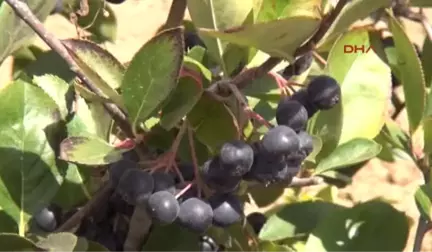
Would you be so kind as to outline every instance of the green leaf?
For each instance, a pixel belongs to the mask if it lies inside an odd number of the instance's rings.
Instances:
[[[426,117],[423,121],[424,137],[424,151],[429,154],[432,153],[432,129],[431,131],[432,123],[432,116],[428,116],[430,117]],[[429,96],[431,96],[430,94]]]
[[[390,68],[371,50],[365,54],[360,52],[348,54],[343,51],[345,45],[352,45],[363,46],[368,49],[370,47],[368,30],[359,29],[347,33],[338,40],[329,54],[326,73],[336,79],[341,86],[341,102],[333,108],[329,110],[319,112],[316,116],[310,123],[310,132],[314,135],[319,136],[324,144],[322,152],[318,155],[318,159],[320,159],[328,154],[337,146],[355,138],[362,138],[373,139],[379,133],[385,122],[391,90],[391,81]]]
[[[23,45],[27,44],[34,34],[33,30],[23,21],[20,19],[6,2],[1,2],[0,5],[0,64],[8,56]],[[55,6],[56,0],[34,0],[28,2],[29,6],[32,11],[42,23],[50,13]]]
[[[225,29],[244,24],[252,24],[254,21],[254,15],[253,11],[256,0],[242,0],[242,2],[235,2],[228,0],[188,0],[187,3],[188,10],[194,25],[197,28],[205,28],[215,30],[225,30]],[[219,62],[225,74],[229,74],[242,62],[246,61],[249,57],[249,51],[247,48],[236,46],[231,50],[237,50],[241,52],[229,62],[224,58],[228,54],[227,50],[229,43],[220,40],[203,34],[199,34],[205,44],[209,53],[216,62]],[[227,64],[229,64],[233,67],[228,68]]]
[[[92,171],[91,167],[79,166],[75,164],[69,163],[66,175],[64,181],[52,202],[64,209],[70,210],[75,207],[79,204],[88,201],[91,197],[96,188],[94,181],[91,180]]]
[[[199,235],[188,230],[183,228],[176,224],[171,225],[161,226],[155,226],[152,230],[149,236],[147,241],[143,247],[141,251],[200,251],[199,246]],[[170,237],[169,242],[165,242],[167,237]]]
[[[252,80],[250,84],[245,87],[242,91],[247,96],[253,97],[261,99],[278,101],[280,100],[281,92],[279,87],[275,79],[272,75],[268,74],[265,75],[259,78]]]
[[[260,250],[258,251],[273,251],[277,252],[284,251],[292,252],[297,251],[285,245],[280,245],[276,243],[272,242],[264,241],[265,242],[261,242],[259,245]]]
[[[201,98],[192,110],[187,117],[198,139],[207,146],[208,146],[211,152],[216,152],[225,142],[239,138],[239,133],[236,127],[235,119],[231,114],[224,104],[216,100],[209,95],[203,93]]]
[[[398,211],[388,204],[377,200],[373,200],[357,205],[352,208],[343,210],[333,215],[329,215],[321,220],[316,228],[309,237],[305,247],[304,251],[386,251],[402,251],[406,244],[408,236],[408,220],[404,213]]]
[[[333,215],[345,208],[344,207],[331,203],[320,201],[312,201],[308,202],[302,202],[289,204],[271,216],[269,218],[263,227],[259,234],[260,240],[267,241],[276,241],[294,237],[301,235],[306,235],[315,228],[320,220],[327,218],[327,216]]]
[[[264,0],[262,4],[258,15],[257,22],[263,22],[275,20],[282,16],[283,12],[288,5],[291,1],[292,0],[271,1],[273,0]]]
[[[415,193],[415,198],[417,206],[421,214],[425,219],[430,220],[432,219],[431,213],[432,209],[432,187],[429,185],[423,185],[419,187]]]
[[[174,91],[171,98],[168,103],[162,110],[162,115],[160,121],[161,126],[168,130],[169,130],[179,123],[183,117],[187,115],[193,108],[199,100],[203,92],[203,88],[201,84],[196,82],[193,78],[185,77],[180,79],[177,87]]]
[[[182,30],[179,28],[174,28],[160,33],[149,41],[136,53],[127,69],[123,80],[122,89],[122,93],[126,108],[134,129],[142,122],[146,120],[152,113],[171,93],[177,85],[179,73],[181,67],[183,56],[183,41]]]
[[[0,115],[0,129],[2,133],[0,137],[0,186],[0,208],[15,220],[19,234],[24,235],[28,221],[32,215],[47,205],[55,195],[60,185],[63,181],[64,171],[63,167],[56,164],[55,153],[51,147],[47,136],[58,122],[59,114],[56,104],[39,88],[23,81],[16,81],[0,90],[0,107],[2,111]]]
[[[24,237],[20,236],[16,234],[8,233],[0,233],[0,251],[40,251],[36,245],[30,240]]]
[[[102,251],[109,251],[109,250],[100,244],[96,242],[88,240],[87,243],[88,241],[88,246],[87,251],[101,252]]]
[[[400,72],[401,81],[404,89],[404,94],[410,129],[410,134],[414,133],[419,126],[423,117],[423,113],[425,108],[426,99],[425,82],[421,63],[417,56],[416,52],[410,40],[401,24],[389,13],[389,28],[393,35],[396,51],[397,49],[397,56],[398,68]]]
[[[98,131],[97,128],[96,123],[86,102],[80,96],[76,101],[76,107],[77,109],[71,120],[67,124],[67,129],[68,135],[76,136],[80,136],[97,135]]]
[[[113,163],[120,160],[123,152],[128,151],[124,149],[118,149],[114,146],[111,145],[104,140],[97,137],[88,135],[89,136],[70,136],[62,141],[60,145],[60,158],[66,161],[80,164],[89,165],[104,165]]]
[[[70,87],[68,83],[56,76],[47,74],[42,76],[36,76],[33,78],[33,82],[48,94],[51,98],[57,105],[59,109],[62,119],[66,119],[67,116],[72,105],[73,99],[73,91]]]
[[[74,251],[74,250],[78,243],[78,237],[71,233],[61,232],[63,233],[57,233],[49,234],[45,239],[38,242],[37,246],[43,249],[51,251],[59,251],[70,252]]]
[[[432,42],[427,36],[424,41],[422,51],[421,58],[422,68],[424,72],[425,82],[425,86],[430,87],[432,83]]]
[[[89,41],[84,40],[72,39],[61,40],[63,43],[76,53],[77,56],[89,67],[96,70],[101,79],[111,87],[111,88],[116,89],[120,88],[125,70],[125,67],[109,52],[96,44]]]
[[[372,158],[379,154],[382,148],[381,146],[372,140],[359,138],[357,139],[353,139],[339,146],[329,155],[321,160],[318,165],[315,171],[315,174],[319,174],[331,170],[340,169],[344,167],[358,163]]]
[[[202,86],[205,87],[209,86],[210,82],[212,79],[212,74],[210,70],[208,69],[199,61],[195,59],[188,56],[184,56],[183,69],[185,71],[190,70],[194,71],[193,73],[197,74],[205,79],[201,78]],[[192,51],[193,50],[189,51],[192,52]]]
[[[355,1],[349,1],[337,17],[334,22],[330,27],[326,34],[320,41],[317,46],[319,49],[317,50],[322,50],[331,47],[339,35],[344,32],[355,22],[362,19],[368,17],[371,13],[380,8],[389,7],[391,4],[392,0],[357,0]]]
[[[108,84],[107,79],[104,79],[104,76],[99,75],[106,73],[103,71],[99,74],[99,67],[101,67],[97,65],[92,61],[85,57],[89,55],[83,54],[80,57],[80,51],[73,47],[67,47],[69,53],[76,63],[85,76],[100,92],[102,97],[110,100],[120,107],[120,108],[124,109],[124,103],[121,95],[112,87]]]
[[[212,237],[217,244],[223,245],[225,251],[253,251],[253,245],[249,242],[256,237],[251,236],[255,233],[254,232],[251,226],[247,223],[236,223],[226,228],[211,227],[206,233],[211,237]]]
[[[310,15],[294,16],[287,18],[272,21],[264,23],[259,23],[251,25],[246,25],[224,30],[199,29],[200,34],[209,36],[240,45],[245,46],[253,47],[275,57],[279,57],[286,58],[290,63],[293,59],[293,55],[296,49],[308,39],[316,30],[320,22],[319,18],[312,14]],[[297,27],[302,27],[301,31]]]
[[[311,162],[315,162],[316,157],[319,153],[321,150],[323,145],[322,141],[319,137],[312,135],[313,143],[313,150],[306,158],[306,160]]]

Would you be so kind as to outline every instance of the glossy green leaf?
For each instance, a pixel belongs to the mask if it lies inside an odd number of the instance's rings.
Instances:
[[[261,242],[259,246],[261,252],[262,251],[275,251],[279,252],[283,251],[294,252],[295,250],[286,245],[280,245],[276,243],[272,242],[270,242],[264,241],[266,242]]]
[[[188,56],[184,56],[183,69],[185,71],[190,70],[194,71],[192,72],[204,78],[201,78],[202,84],[203,87],[207,87],[212,79],[212,74],[210,70],[208,69],[199,61],[195,59]]]
[[[94,93],[84,86],[76,81],[74,81],[73,85],[74,85],[76,92],[87,101],[89,102],[100,103],[109,103],[111,102],[108,98],[99,96]]]
[[[257,0],[242,0],[242,2],[226,0],[187,0],[188,10],[195,27],[198,28],[205,28],[215,30],[225,30],[225,29],[244,24],[252,24],[254,21],[254,5]],[[227,53],[228,43],[217,38],[205,35],[206,34],[199,34],[205,44],[209,53],[215,61],[219,62],[223,70],[226,74],[230,73],[234,70],[232,66],[229,70],[227,64],[234,66],[234,68],[249,57],[247,48],[236,46],[235,50],[241,50],[240,54],[231,60],[231,62],[227,62],[224,57]]]
[[[77,136],[97,135],[98,134],[96,123],[86,102],[81,98],[76,99],[76,111],[71,120],[67,123],[67,127],[68,135]]]
[[[402,251],[406,244],[408,237],[408,220],[404,213],[398,211],[387,203],[376,200],[358,204],[352,208],[341,211],[336,214],[327,216],[326,218],[322,219],[316,228],[308,238],[304,251],[386,251]]]
[[[427,36],[424,41],[422,51],[421,58],[422,68],[424,72],[425,82],[426,86],[429,87],[432,85],[432,42]]]
[[[264,0],[262,4],[258,15],[257,22],[265,22],[275,20],[279,18],[282,14],[284,10],[288,5],[291,1],[292,0],[271,1],[273,0]]]
[[[294,237],[299,235],[306,234],[313,230],[321,220],[326,218],[331,215],[335,215],[344,208],[344,207],[331,203],[321,201],[309,202],[303,202],[288,204],[276,213],[269,217],[259,234],[260,240],[267,241],[276,241]]]
[[[432,187],[429,185],[423,185],[419,187],[415,193],[415,197],[416,203],[421,214],[425,219],[430,220],[432,219],[431,213],[432,209]]]
[[[199,29],[200,34],[206,35],[240,45],[245,46],[253,47],[275,57],[280,57],[285,58],[289,61],[293,61],[293,55],[296,49],[302,44],[315,32],[318,27],[320,20],[316,15],[310,14],[312,15],[297,16],[276,20],[264,23],[259,23],[251,25],[246,25],[225,30]],[[302,26],[301,30],[297,29]]]
[[[344,53],[344,45],[362,46],[369,48],[369,36],[367,30],[359,29],[347,33],[338,40],[330,52],[326,70],[327,74],[331,76],[337,80],[341,87],[341,102],[333,108],[329,110],[319,112],[317,116],[311,121],[310,125],[311,133],[320,137],[324,145],[323,150],[318,156],[319,159],[327,155],[337,146],[355,138],[363,138],[372,139],[379,133],[385,122],[391,91],[391,81],[390,68],[371,50],[368,52]]]
[[[182,30],[179,28],[174,28],[160,33],[149,41],[136,53],[127,69],[123,80],[122,89],[122,94],[128,113],[129,118],[133,124],[134,128],[147,119],[152,114],[154,110],[160,106],[176,87],[183,57],[183,41]]]
[[[424,138],[424,151],[429,154],[432,153],[432,129],[431,131],[432,123],[432,117],[430,116],[428,117],[427,117],[423,120]]]
[[[87,60],[87,57],[81,57],[85,55],[79,55],[79,50],[75,50],[72,46],[72,48],[67,47],[69,52],[69,53],[76,63],[85,76],[100,92],[102,97],[110,100],[118,106],[124,110],[124,102],[121,95],[114,89],[116,88],[111,87],[107,81],[101,74],[104,74],[104,72],[99,73],[99,67],[91,61]]]
[[[372,12],[381,8],[387,7],[391,5],[392,0],[358,0],[354,1],[349,1],[331,26],[326,34],[321,40],[318,44],[319,50],[323,49],[330,48],[337,38],[350,27],[353,23],[357,21],[365,18],[369,16]]]
[[[16,234],[8,233],[0,233],[0,251],[40,251],[40,249],[30,240],[24,237],[20,236]]]
[[[201,84],[196,82],[193,78],[188,77],[180,78],[178,85],[172,95],[172,97],[168,103],[162,110],[162,115],[160,121],[161,126],[168,130],[172,128],[181,121],[181,119],[189,113],[200,99],[203,92],[203,88]]]
[[[88,104],[94,121],[95,121],[97,132],[97,136],[108,141],[113,128],[114,122],[111,116],[107,112],[102,104],[94,103],[90,104]]]
[[[315,159],[317,155],[318,155],[321,150],[323,146],[322,140],[319,137],[312,135],[313,143],[313,150],[306,158],[307,161],[315,162]]]
[[[76,236],[72,233],[60,232],[62,233],[57,233],[49,234],[46,238],[42,240],[37,243],[37,246],[43,249],[50,251],[56,251],[73,252],[76,247],[78,243],[78,237]]]
[[[280,99],[281,93],[280,89],[275,79],[272,75],[268,74],[259,78],[253,79],[249,85],[248,85],[242,90],[245,95],[261,99],[270,99],[278,101]]]
[[[70,136],[62,141],[60,145],[60,158],[66,161],[80,164],[89,165],[104,165],[113,163],[120,160],[123,152],[128,150],[119,149],[111,145],[104,140],[97,137],[88,135],[89,136]]]
[[[203,143],[208,146],[211,151],[214,152],[218,150],[226,142],[238,138],[239,133],[236,127],[235,119],[231,114],[224,104],[216,100],[209,95],[204,93],[201,98],[195,106],[189,113],[187,117],[198,139]]]
[[[316,174],[319,174],[329,170],[341,169],[341,168],[367,160],[372,158],[379,154],[382,148],[381,146],[372,140],[367,139],[357,138],[358,139],[353,139],[343,144],[338,146],[331,154],[321,160],[318,165],[315,171]]]
[[[416,52],[409,38],[405,32],[402,26],[393,16],[389,14],[389,28],[393,35],[396,51],[397,49],[397,60],[401,77],[401,81],[403,86],[406,106],[410,128],[410,132],[414,133],[420,125],[425,107],[426,99],[425,82],[421,63],[417,56]]]
[[[77,205],[90,200],[92,195],[96,188],[95,184],[91,179],[92,171],[91,167],[87,167],[80,165],[69,163],[66,175],[64,181],[53,200],[53,203],[65,209],[70,210],[77,206]]]
[[[96,70],[98,74],[111,88],[116,89],[120,88],[123,77],[125,71],[125,67],[109,52],[98,45],[89,41],[84,40],[72,39],[61,40],[63,43],[76,53],[77,56],[86,64],[91,68]]]
[[[163,226],[156,226],[151,232],[149,236],[147,241],[143,247],[142,251],[200,251],[199,246],[199,235],[181,227],[176,224],[171,225]],[[162,242],[168,237],[170,237],[169,242]]]
[[[52,75],[44,75],[42,76],[36,76],[33,78],[33,82],[46,92],[57,105],[59,109],[62,119],[65,119],[68,114],[70,109],[72,105],[73,97],[72,89],[70,88],[69,84],[60,78],[56,76]]]
[[[47,205],[55,195],[63,180],[64,168],[56,166],[55,153],[49,144],[47,135],[55,132],[59,117],[59,111],[54,101],[39,88],[23,81],[15,81],[0,91],[0,107],[2,111],[0,115],[0,129],[2,133],[0,137],[0,186],[0,208],[15,220],[20,235],[24,235],[27,223],[32,215]]]
[[[33,30],[23,21],[18,17],[12,9],[5,1],[0,4],[0,63],[8,56],[16,50],[22,46],[30,42],[29,40],[34,36]],[[29,2],[29,7],[39,20],[43,22],[50,13],[55,6],[56,0],[34,0]]]

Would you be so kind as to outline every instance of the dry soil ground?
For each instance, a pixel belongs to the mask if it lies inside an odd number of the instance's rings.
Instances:
[[[373,159],[355,175],[353,184],[344,189],[339,191],[339,196],[341,204],[351,205],[356,202],[360,202],[377,197],[384,197],[394,202],[394,206],[400,210],[405,212],[411,219],[411,224],[410,239],[404,251],[412,251],[412,247],[414,232],[414,228],[419,215],[414,202],[413,195],[418,185],[422,182],[421,175],[413,164],[407,161],[400,160],[394,163],[387,163]],[[142,45],[146,41],[154,34],[157,29],[165,20],[171,0],[130,0],[123,4],[112,6],[118,18],[118,40],[113,44],[105,44],[106,48],[116,56],[123,62],[129,61],[132,56]],[[52,16],[47,20],[46,25],[49,30],[61,38],[67,38],[76,36],[75,28],[67,21],[61,17],[57,16]],[[410,35],[417,44],[421,45],[424,37],[421,27],[408,23],[409,31]],[[422,251],[432,251],[432,233],[429,234],[423,243],[423,247]],[[404,113],[398,121],[406,128],[406,122]],[[6,76],[0,68],[0,80]],[[43,45],[42,41],[38,41],[39,44]]]

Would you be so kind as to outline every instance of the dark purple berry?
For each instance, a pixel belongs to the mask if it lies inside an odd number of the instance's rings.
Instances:
[[[242,141],[236,140],[225,143],[222,147],[219,154],[219,159],[221,167],[224,173],[225,173],[229,176],[234,177],[243,175],[249,171],[252,165],[253,161],[253,154],[254,156],[253,150],[251,146]]]
[[[116,4],[120,4],[126,1],[127,0],[105,0],[109,3]]]
[[[300,146],[300,152],[307,157],[313,150],[313,139],[311,135],[304,131],[302,131],[298,133],[298,135]]]
[[[299,140],[297,135],[295,131],[289,127],[283,125],[279,125],[269,130],[264,136],[261,141],[260,147],[260,151],[269,156],[278,156],[287,155],[291,153],[299,150]]]
[[[231,225],[240,221],[243,215],[243,205],[237,197],[232,194],[215,194],[208,200],[213,210],[213,225],[220,227],[227,227]]]
[[[209,160],[204,163],[201,169],[201,174],[203,179],[209,188],[221,192],[231,192],[237,189],[239,185],[241,180],[241,176],[230,176],[224,172],[220,164],[220,160],[218,156],[217,156]]]
[[[140,167],[139,167],[138,163],[131,161],[127,159],[121,159],[121,160],[110,165],[109,170],[109,178],[113,186],[117,186],[121,178],[125,172],[126,170],[131,169],[139,170]]]
[[[311,81],[307,87],[308,98],[311,103],[315,105],[318,109],[325,110],[330,109],[340,102],[341,96],[341,90],[339,85],[335,79],[329,76],[325,75],[321,75],[316,77]]]
[[[157,172],[152,173],[152,175],[154,182],[154,192],[163,191],[167,191],[173,194],[175,193],[175,182],[174,178],[171,174],[159,171],[155,171]]]
[[[287,126],[291,128],[297,132],[305,129],[307,124],[308,118],[308,113],[306,109],[302,104],[297,101],[293,100],[288,97],[281,99],[277,107],[276,112],[276,120],[278,125],[283,125]]]
[[[311,118],[318,110],[315,105],[310,102],[308,96],[307,90],[304,88],[301,89],[297,91],[289,97],[292,100],[298,101],[299,103],[303,105],[306,110],[308,114],[308,118]]]
[[[211,237],[207,236],[202,236],[200,237],[199,246],[199,251],[204,252],[214,252],[219,251],[219,247],[216,243]]]
[[[142,170],[134,169],[129,169],[125,171],[118,184],[116,188],[116,192],[128,203],[132,205],[135,205],[139,203],[145,203],[148,198],[154,190],[154,181],[152,176],[147,172]]]
[[[252,227],[253,228],[255,233],[258,235],[264,225],[267,220],[267,217],[263,214],[258,212],[254,212],[254,213],[249,214],[246,218],[248,222]]]
[[[55,213],[51,210],[47,208],[43,208],[41,211],[34,215],[34,220],[38,227],[47,232],[53,232],[57,227],[57,221]]]
[[[173,223],[177,217],[179,212],[180,207],[178,202],[174,195],[167,191],[158,191],[150,196],[148,200],[147,206],[151,216],[159,223],[164,225]]]
[[[203,233],[211,226],[213,218],[213,212],[211,207],[209,204],[198,198],[190,198],[185,201],[181,203],[178,218],[179,223],[184,227],[192,231],[199,233]]]

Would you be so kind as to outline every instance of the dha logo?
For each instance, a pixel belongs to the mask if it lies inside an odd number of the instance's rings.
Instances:
[[[344,53],[346,54],[359,53],[363,53],[361,54],[367,53],[374,49],[370,46],[360,45],[344,45]]]

